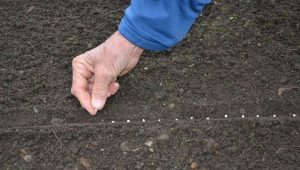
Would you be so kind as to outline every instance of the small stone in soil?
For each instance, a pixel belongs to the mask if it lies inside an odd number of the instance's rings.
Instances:
[[[167,106],[171,109],[173,109],[175,106],[175,104],[173,103],[171,103]]]
[[[128,144],[129,146],[129,142],[127,141],[125,141],[121,143],[120,147],[122,151],[130,151]]]
[[[91,167],[89,161],[85,158],[82,157],[79,159],[81,164],[85,167],[86,170],[91,170]]]
[[[31,155],[24,155],[23,158],[26,162],[29,162],[33,160],[31,159],[33,159]]]
[[[244,108],[240,108],[240,112],[241,114],[245,114],[245,112],[246,112]]]
[[[219,148],[219,144],[212,139],[206,139],[204,144],[204,152],[207,153],[216,153],[217,149]]]
[[[283,87],[279,87],[281,88],[278,88],[278,93],[277,91],[278,96],[282,96],[284,91],[287,89]]]
[[[153,145],[153,141],[149,140],[150,141],[146,141],[145,144],[146,146],[151,147]]]
[[[34,9],[36,8],[34,6],[30,6],[27,10],[27,13],[29,13]]]
[[[163,141],[169,140],[169,138],[170,138],[168,134],[160,134],[157,138],[158,140]]]
[[[34,113],[38,113],[39,111],[34,105],[33,109]]]
[[[59,124],[63,124],[64,122],[64,120],[60,118],[52,118],[50,122],[51,124],[55,125]]]
[[[138,164],[134,167],[137,169],[142,169],[142,168],[144,165],[144,163],[140,162],[142,163],[136,163]]]
[[[198,163],[194,162],[192,162],[190,166],[192,170],[194,170],[198,168]]]

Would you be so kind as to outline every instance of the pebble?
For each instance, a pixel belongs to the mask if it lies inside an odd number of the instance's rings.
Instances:
[[[173,103],[171,103],[167,106],[171,109],[173,109],[175,106],[175,104]]]
[[[39,111],[34,105],[33,109],[34,113],[38,113]]]
[[[144,144],[149,147],[152,147],[153,143],[153,141],[149,140],[150,141],[146,141]]]
[[[204,152],[207,153],[216,153],[217,149],[219,148],[219,144],[212,139],[206,139],[204,144]]]
[[[240,108],[240,112],[241,114],[245,114],[245,112],[246,112],[244,108]]]
[[[89,162],[86,158],[82,157],[78,160],[80,160],[80,163],[84,166],[86,170],[91,170],[91,166]]]
[[[160,134],[157,138],[158,140],[165,141],[169,140],[169,138],[170,138],[168,134]]]
[[[35,10],[35,6],[31,6],[27,9],[27,13],[30,13],[34,8]]]
[[[52,118],[50,122],[50,123],[55,125],[59,124],[63,124],[64,122],[64,120],[60,118]]]
[[[142,169],[144,165],[144,163],[142,162],[140,163],[136,163],[138,164],[134,167],[137,169]]]
[[[194,170],[198,168],[198,163],[194,162],[192,162],[190,166],[192,170]]]
[[[134,152],[139,150],[143,147],[142,146],[132,142],[124,141],[125,142],[121,143],[120,148],[123,152],[125,155],[125,151],[126,153],[129,152]]]
[[[127,152],[125,151],[130,151],[129,147],[127,146],[129,145],[128,141],[123,141],[125,142],[122,142],[120,146],[121,150]]]
[[[283,93],[286,89],[283,87],[279,87],[281,88],[278,88],[277,94],[278,96],[282,96]]]
[[[24,155],[23,158],[26,162],[31,162],[32,160],[33,159],[31,155]]]

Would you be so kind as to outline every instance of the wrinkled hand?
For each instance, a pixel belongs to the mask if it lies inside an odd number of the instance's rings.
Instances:
[[[115,94],[119,90],[119,85],[116,81],[118,76],[124,75],[134,68],[138,61],[143,51],[144,50],[134,45],[123,37],[119,32],[115,32],[113,35],[102,44],[97,47],[78,56],[74,58],[72,63],[73,75],[71,92],[79,101],[82,107],[86,109],[91,115],[95,115],[97,112],[97,110],[101,110],[104,106],[108,97]]]

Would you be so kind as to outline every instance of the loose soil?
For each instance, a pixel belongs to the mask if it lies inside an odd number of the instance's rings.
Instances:
[[[104,109],[95,116],[89,116],[70,93],[71,79],[71,62],[73,57],[99,44],[115,31],[126,7],[130,2],[105,0],[79,1],[15,1],[9,0],[1,3],[0,28],[0,47],[1,51],[0,70],[0,169],[189,169],[197,164],[198,169],[298,169],[300,165],[299,119],[300,105],[300,6],[297,0],[278,1],[280,0],[217,1],[208,7],[193,27],[186,39],[170,51],[161,53],[145,52],[136,68],[126,76],[120,78],[121,89],[116,95],[110,98]],[[124,122],[129,119],[134,123],[122,123],[110,124],[111,121]],[[150,122],[138,123],[143,118]],[[235,119],[244,115],[247,119]],[[206,116],[216,120],[207,121]],[[226,113],[229,119],[222,119]],[[196,120],[188,120],[192,115]],[[256,114],[263,118],[256,119]],[[275,114],[278,118],[271,118]]]

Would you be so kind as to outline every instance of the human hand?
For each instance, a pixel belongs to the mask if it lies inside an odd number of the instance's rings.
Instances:
[[[109,38],[103,43],[97,47],[78,56],[73,59],[72,64],[73,75],[72,82],[71,92],[79,101],[82,107],[86,109],[91,115],[96,115],[97,110],[101,110],[104,106],[108,97],[115,94],[119,90],[119,85],[116,81],[118,76],[122,76],[132,70],[137,63],[143,51],[144,50],[136,46],[127,40],[117,31]]]

